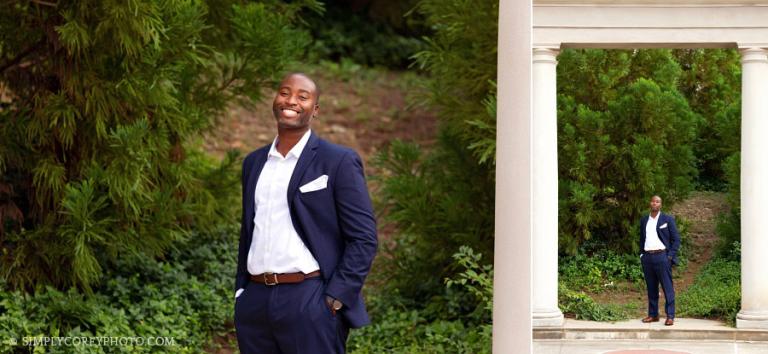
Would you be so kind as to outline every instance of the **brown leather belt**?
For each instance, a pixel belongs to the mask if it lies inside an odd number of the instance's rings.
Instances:
[[[662,250],[651,250],[645,251],[645,253],[650,254],[655,254],[666,253],[666,250],[664,249],[660,249]]]
[[[271,286],[272,285],[296,283],[302,282],[306,279],[320,276],[320,270],[305,274],[301,272],[293,273],[284,273],[278,274],[269,272],[255,275],[250,275],[250,279],[254,282]]]

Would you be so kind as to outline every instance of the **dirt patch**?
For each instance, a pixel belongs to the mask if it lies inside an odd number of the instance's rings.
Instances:
[[[714,249],[718,241],[718,237],[716,233],[717,220],[719,216],[729,210],[725,194],[713,192],[694,192],[689,198],[676,204],[671,212],[676,217],[686,219],[689,224],[688,234],[690,247],[686,248],[690,253],[688,257],[689,262],[686,271],[676,274],[680,277],[675,279],[676,292],[680,293],[690,286],[701,269],[713,256]]]
[[[232,354],[237,352],[237,341],[236,334],[234,331],[234,323],[228,322],[225,327],[225,332],[217,334],[213,339],[213,343],[210,344],[205,350],[206,353],[223,354]]]

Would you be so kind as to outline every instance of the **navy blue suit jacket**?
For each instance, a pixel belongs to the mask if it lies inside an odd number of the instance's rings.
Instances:
[[[377,247],[377,236],[376,223],[365,179],[360,157],[351,149],[330,143],[317,137],[313,132],[299,158],[288,186],[287,196],[292,222],[296,231],[319,264],[321,273],[325,283],[325,293],[341,301],[345,305],[340,312],[351,328],[356,328],[370,323],[361,293],[362,286],[371,266]],[[251,153],[244,159],[242,172],[243,196],[243,209],[235,289],[244,288],[249,279],[246,263],[254,226],[254,197],[257,181],[267,159],[270,144]],[[299,187],[323,175],[328,175],[327,188],[305,193],[300,192]]]
[[[680,236],[676,226],[675,220],[673,216],[666,214],[660,212],[656,228],[656,232],[667,251],[667,256],[671,258],[673,264],[678,264],[677,252],[678,252],[680,245]],[[641,253],[643,254],[646,237],[646,225],[650,216],[646,214],[645,216],[641,218],[640,227],[640,242],[639,244]]]

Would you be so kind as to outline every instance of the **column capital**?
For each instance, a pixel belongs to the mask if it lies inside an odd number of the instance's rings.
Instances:
[[[560,49],[557,47],[533,47],[532,50],[532,63],[548,63],[557,64],[556,57],[560,54]]]
[[[744,46],[746,47],[739,47],[739,51],[741,55],[741,64],[750,63],[768,63],[768,49],[761,47]]]

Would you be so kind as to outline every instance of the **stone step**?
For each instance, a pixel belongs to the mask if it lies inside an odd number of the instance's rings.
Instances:
[[[676,318],[674,326],[665,326],[663,317],[660,322],[647,324],[640,321],[640,319],[610,323],[565,319],[564,325],[560,327],[541,327],[533,329],[533,340],[540,340],[680,340],[710,340],[758,342],[768,342],[768,330],[756,329],[739,329],[727,326],[722,322],[710,320],[683,318]]]

